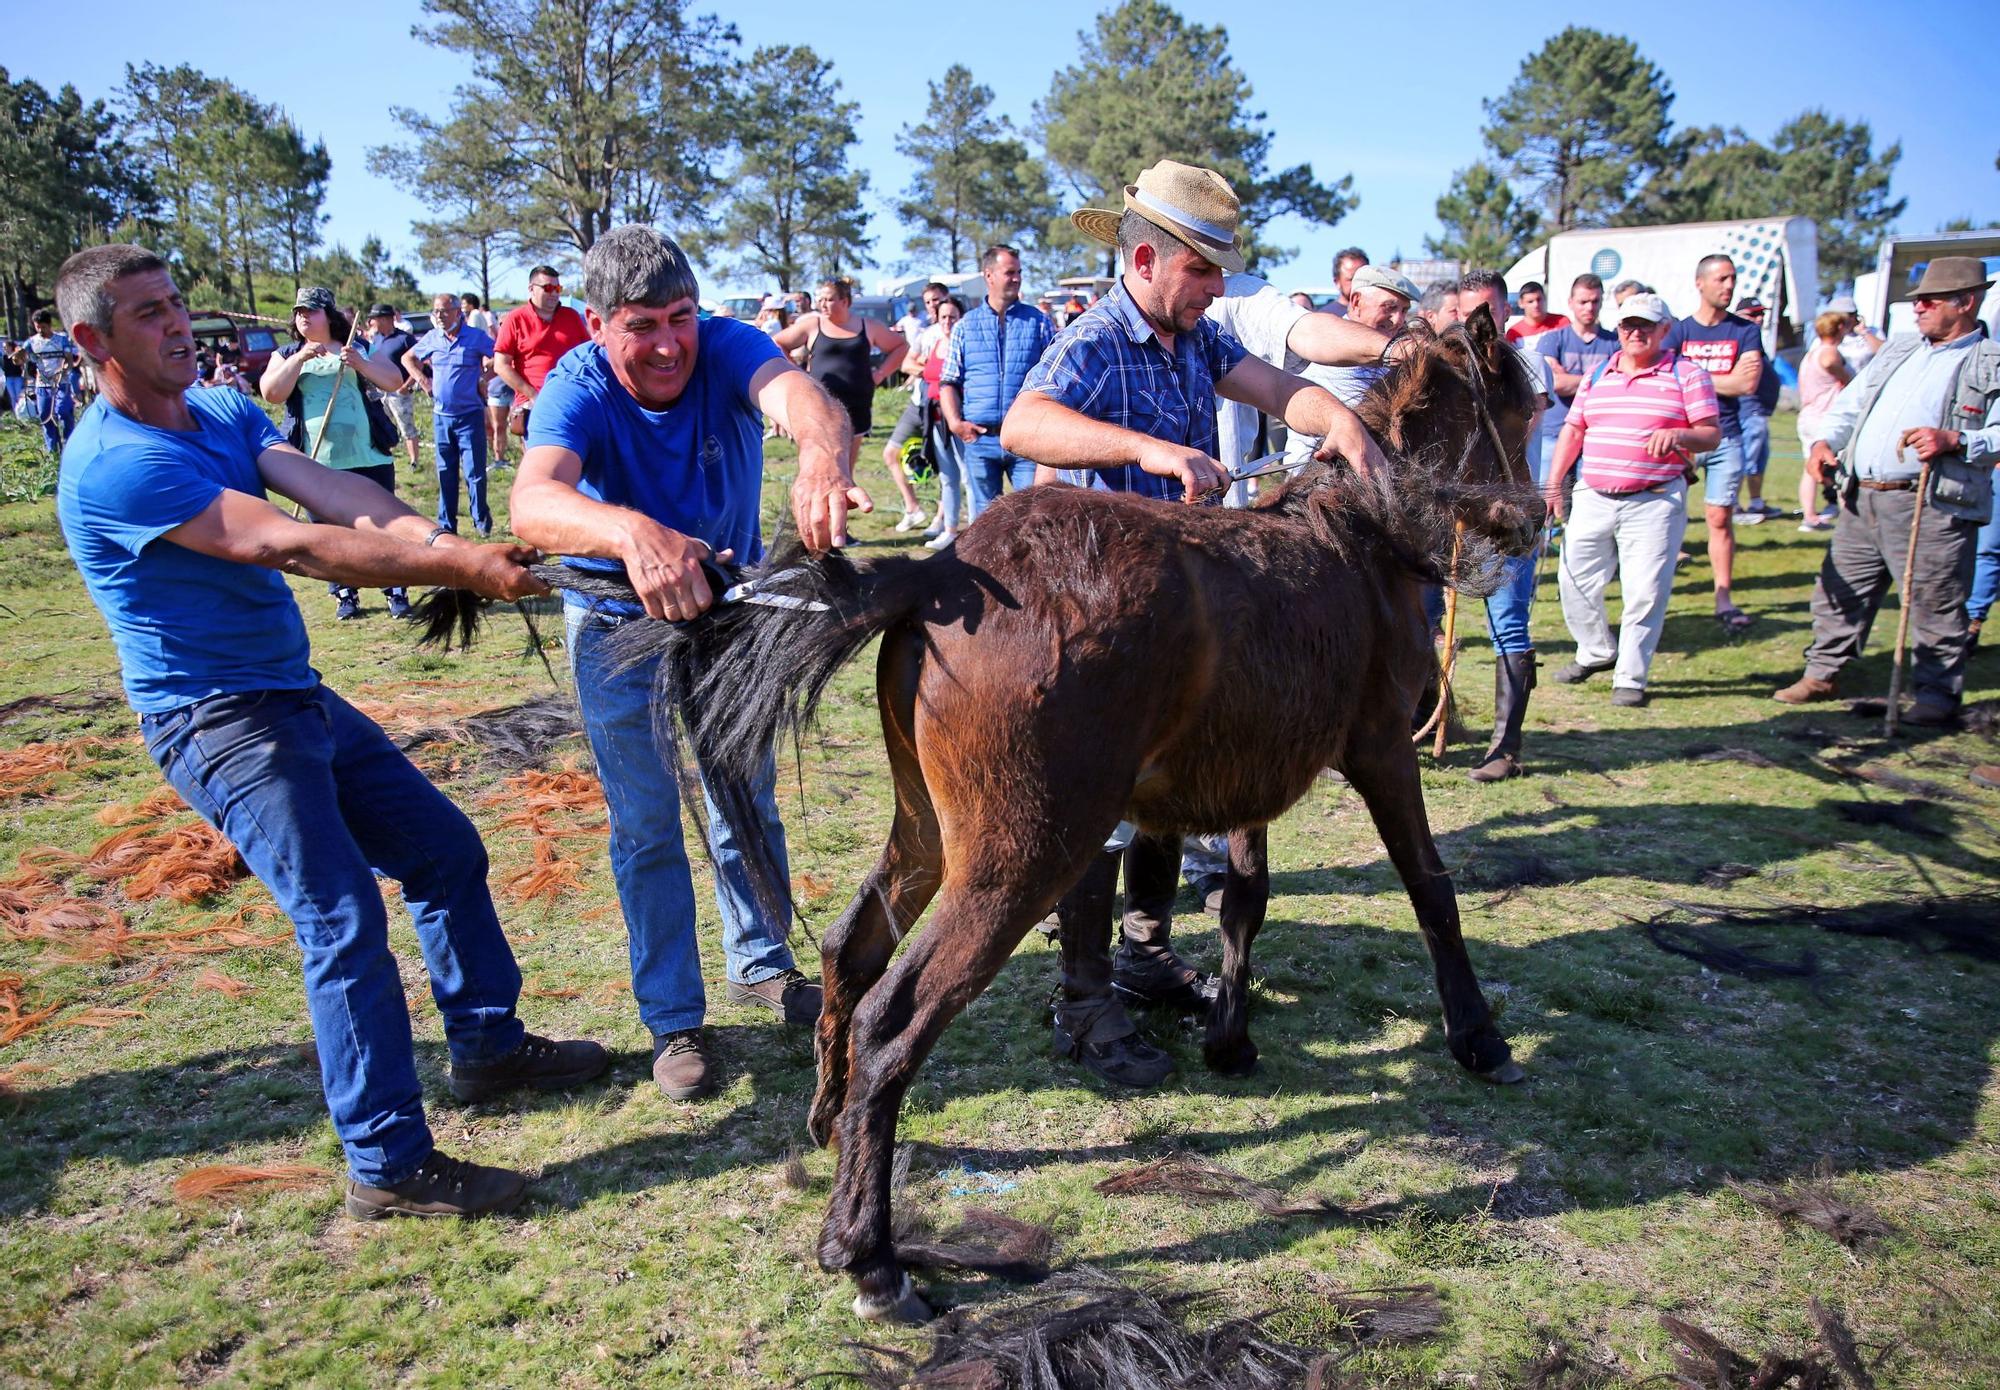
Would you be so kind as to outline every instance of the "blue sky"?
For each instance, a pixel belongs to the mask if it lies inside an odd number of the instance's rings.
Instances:
[[[1808,105],[1872,124],[1878,148],[1903,142],[1895,190],[1910,201],[1900,227],[1923,232],[1956,215],[2000,223],[2000,126],[1982,92],[1996,24],[1991,6],[1944,0],[1906,8],[1828,0],[1729,6],[1733,30],[1709,7],[1664,4],[1616,10],[1599,5],[1499,6],[1435,2],[1419,10],[1274,0],[1253,7],[1187,0],[1178,7],[1193,21],[1227,26],[1232,50],[1273,130],[1272,167],[1310,162],[1323,178],[1351,172],[1361,206],[1333,229],[1274,223],[1273,239],[1300,252],[1271,277],[1283,286],[1325,282],[1332,253],[1353,242],[1382,260],[1398,249],[1420,256],[1424,235],[1437,231],[1433,204],[1456,170],[1480,156],[1481,100],[1502,92],[1527,54],[1572,22],[1624,32],[1668,74],[1677,125],[1737,124],[1761,139]],[[112,0],[93,5],[18,5],[5,26],[0,65],[52,87],[71,81],[87,96],[111,96],[127,62],[190,63],[287,107],[307,132],[326,141],[334,160],[328,237],[354,247],[372,232],[407,260],[422,202],[367,174],[366,149],[399,136],[387,110],[394,103],[440,113],[463,74],[457,58],[413,39],[416,5],[369,0],[277,7],[221,0],[199,7]],[[1025,0],[1001,6],[828,5],[822,0],[765,0],[754,8],[697,4],[735,19],[747,52],[759,44],[808,43],[830,59],[861,111],[856,165],[869,171],[877,263],[889,265],[905,256],[891,204],[910,176],[894,136],[924,114],[927,82],[958,61],[996,91],[996,107],[1023,125],[1054,72],[1076,59],[1078,33],[1096,8]],[[526,275],[516,267],[495,288],[520,295]],[[1956,80],[1965,84],[1959,97],[1924,101]],[[424,275],[426,286],[451,283],[451,276]]]

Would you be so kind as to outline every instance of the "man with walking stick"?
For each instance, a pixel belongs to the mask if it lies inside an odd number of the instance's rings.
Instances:
[[[1992,282],[1976,257],[1938,257],[1906,298],[1915,305],[1919,333],[1892,338],[1823,417],[1806,466],[1819,479],[1837,468],[1842,510],[1812,598],[1814,630],[1801,679],[1773,694],[1788,705],[1833,698],[1839,669],[1858,655],[1892,576],[1900,570],[1907,625],[1914,629],[1913,704],[1899,717],[1920,726],[1946,725],[1956,719],[1968,646],[1966,609],[1979,527],[1992,513],[1995,463],[2000,463],[2000,345],[1990,341],[1976,316],[1981,297]]]

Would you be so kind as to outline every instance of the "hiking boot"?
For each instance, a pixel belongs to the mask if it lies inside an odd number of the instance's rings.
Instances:
[[[565,1090],[595,1079],[608,1069],[611,1057],[603,1046],[591,1040],[555,1041],[528,1033],[517,1047],[500,1058],[480,1063],[453,1063],[450,1070],[450,1090],[461,1103],[473,1103],[519,1088],[547,1091]]]
[[[777,1014],[789,1025],[808,1026],[816,1024],[822,1008],[822,987],[793,968],[753,984],[745,984],[731,980],[726,985],[726,996],[730,1002],[758,1006]]]
[[[1648,694],[1643,688],[1624,686],[1618,686],[1613,689],[1610,699],[1611,704],[1618,707],[1631,708],[1644,707],[1648,702]]]
[[[528,1179],[520,1173],[452,1158],[434,1149],[412,1177],[385,1187],[366,1186],[350,1179],[346,1187],[345,1208],[350,1216],[364,1221],[396,1217],[474,1217],[513,1211],[525,1194]]]
[[[336,613],[336,621],[344,621],[357,619],[362,615],[357,595],[349,594],[340,596],[337,604]]]
[[[713,1086],[704,1038],[698,1027],[663,1035],[654,1035],[653,1077],[662,1094],[672,1100],[693,1100],[711,1093]]]
[[[1773,693],[1772,699],[1788,704],[1797,705],[1834,698],[1837,692],[1836,682],[1829,680],[1821,680],[1805,674],[1798,681]]]
[[[1969,774],[1970,780],[1976,785],[1995,790],[2000,790],[2000,765],[1980,765],[1974,767]]]
[[[399,589],[387,590],[388,611],[392,619],[405,620],[410,617],[412,609],[405,590]]]
[[[1157,1086],[1176,1069],[1171,1056],[1139,1035],[1116,1002],[1102,997],[1084,1000],[1068,1000],[1059,986],[1054,1003],[1053,1046],[1056,1053],[1080,1064],[1085,1070],[1114,1085],[1134,1089],[1150,1089]]]
[[[1112,990],[1138,1004],[1195,1012],[1205,1010],[1217,995],[1219,984],[1217,976],[1189,967],[1169,948],[1139,953],[1126,944],[1117,951],[1113,964]]]
[[[1958,716],[1958,707],[1956,703],[1928,694],[1919,694],[1900,716],[1902,722],[1921,727],[1944,727],[1956,723]]]
[[[1212,873],[1199,876],[1192,885],[1195,896],[1209,913],[1217,914],[1221,912],[1224,887],[1226,883],[1226,875],[1221,873]]]
[[[1555,681],[1565,684],[1578,684],[1587,681],[1591,676],[1611,669],[1615,663],[1608,663],[1600,665],[1586,665],[1573,660],[1552,673]]]

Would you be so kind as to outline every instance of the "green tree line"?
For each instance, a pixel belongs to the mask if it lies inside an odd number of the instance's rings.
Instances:
[[[1812,107],[1782,125],[1766,143],[1736,127],[1674,128],[1670,115],[1675,95],[1664,72],[1643,56],[1631,39],[1571,26],[1526,57],[1509,88],[1485,104],[1487,157],[1459,171],[1435,208],[1444,233],[1425,241],[1430,254],[1504,268],[1539,240],[1575,228],[1807,215],[1818,223],[1820,280],[1826,291],[1872,267],[1878,244],[1907,205],[1890,193],[1901,144],[1875,151],[1871,128]]]

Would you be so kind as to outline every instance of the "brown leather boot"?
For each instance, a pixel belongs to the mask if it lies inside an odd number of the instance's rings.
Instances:
[[[672,1100],[691,1100],[706,1096],[715,1088],[702,1030],[694,1028],[656,1036],[654,1040],[653,1078],[663,1095]]]
[[[1821,680],[1805,674],[1798,681],[1774,692],[1772,698],[1783,703],[1798,705],[1835,698],[1837,692],[1836,682],[1830,680]]]
[[[1534,651],[1499,655],[1495,670],[1495,732],[1493,741],[1482,763],[1468,773],[1471,780],[1482,783],[1498,782],[1520,774],[1519,756],[1522,744],[1522,727],[1531,692],[1536,685],[1536,660]]]
[[[515,1171],[458,1160],[434,1150],[414,1174],[400,1182],[378,1188],[348,1180],[344,1206],[349,1215],[364,1221],[398,1217],[471,1217],[505,1213],[517,1207],[525,1194],[527,1179]]]

